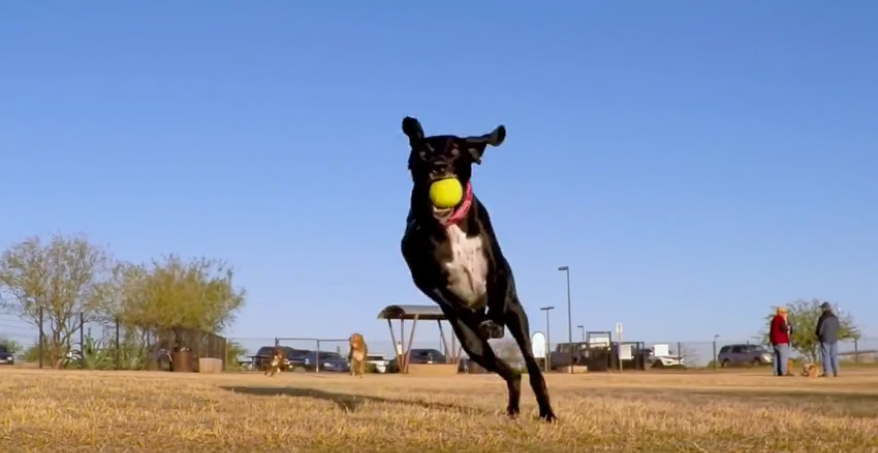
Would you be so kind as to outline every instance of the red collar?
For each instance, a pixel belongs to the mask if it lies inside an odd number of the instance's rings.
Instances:
[[[455,209],[449,217],[444,223],[445,228],[459,223],[466,217],[472,205],[473,199],[471,184],[467,182],[462,202]]]

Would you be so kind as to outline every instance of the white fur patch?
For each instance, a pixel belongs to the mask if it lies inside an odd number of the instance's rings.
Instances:
[[[456,224],[447,228],[447,234],[450,242],[452,254],[451,260],[444,263],[446,269],[448,273],[448,289],[466,303],[469,308],[478,309],[484,306],[486,301],[488,264],[483,248],[484,244],[481,236],[472,237],[468,238],[465,233]]]

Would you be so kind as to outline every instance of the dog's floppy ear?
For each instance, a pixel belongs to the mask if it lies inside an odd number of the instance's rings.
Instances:
[[[422,127],[419,121],[415,118],[406,116],[402,122],[402,130],[408,137],[411,143],[420,140],[424,138],[424,132]]]
[[[465,139],[468,145],[469,151],[475,163],[480,164],[483,153],[488,145],[496,147],[500,145],[504,142],[506,135],[506,131],[505,126],[500,125],[490,133],[481,136],[469,137]]]

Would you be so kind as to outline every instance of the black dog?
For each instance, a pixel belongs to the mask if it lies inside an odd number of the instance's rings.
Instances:
[[[451,324],[464,349],[471,359],[487,370],[497,373],[506,381],[508,389],[507,415],[515,417],[519,412],[521,374],[495,354],[488,342],[492,338],[503,338],[505,326],[509,328],[525,359],[530,381],[538,403],[540,418],[547,421],[555,420],[544,378],[532,353],[528,319],[517,295],[512,271],[502,253],[486,209],[472,193],[470,183],[472,163],[479,164],[487,145],[498,146],[504,141],[506,132],[502,125],[487,135],[463,138],[449,135],[425,137],[422,127],[417,119],[405,117],[401,127],[410,140],[409,168],[414,182],[406,231],[402,241],[402,252],[416,286],[439,306]],[[447,178],[458,178],[464,189],[464,196],[455,208],[436,208],[429,199],[429,190],[432,183]]]

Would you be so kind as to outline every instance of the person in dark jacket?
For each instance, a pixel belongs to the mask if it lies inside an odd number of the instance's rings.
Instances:
[[[790,328],[787,322],[787,309],[784,307],[779,307],[775,315],[771,321],[769,331],[769,340],[773,348],[774,355],[773,360],[774,376],[785,376],[788,372],[787,367],[790,351]]]
[[[831,305],[827,302],[822,303],[822,313],[817,322],[816,331],[816,335],[820,345],[820,349],[823,372],[823,377],[828,376],[831,368],[833,376],[838,376],[838,331],[840,326],[838,317],[833,313]]]

